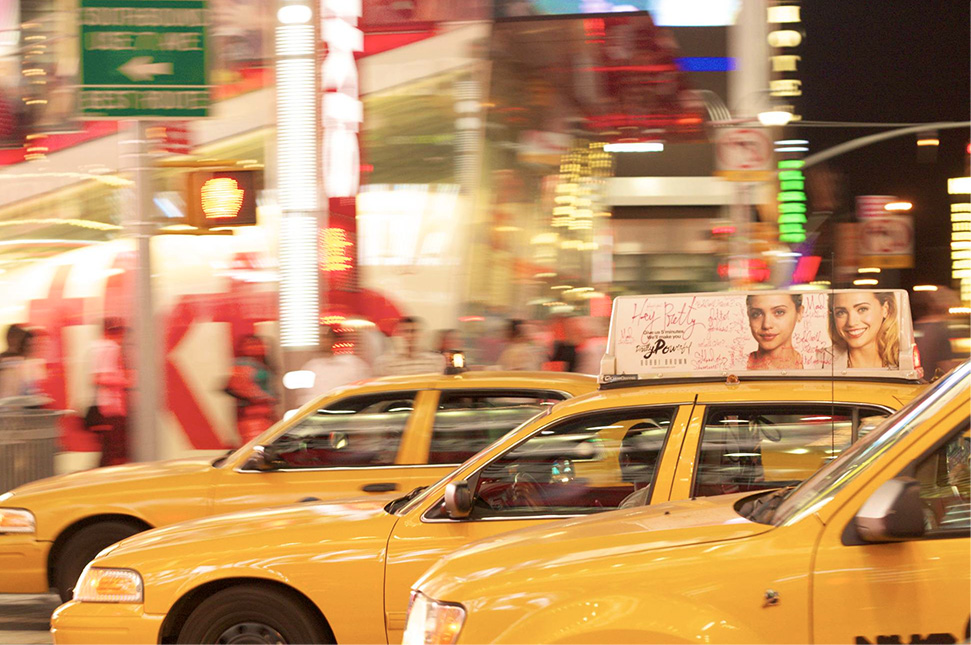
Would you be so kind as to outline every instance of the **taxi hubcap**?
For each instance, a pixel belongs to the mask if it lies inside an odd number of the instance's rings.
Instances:
[[[261,623],[240,623],[225,630],[216,641],[218,644],[235,645],[262,644],[285,644],[286,640],[277,630]]]

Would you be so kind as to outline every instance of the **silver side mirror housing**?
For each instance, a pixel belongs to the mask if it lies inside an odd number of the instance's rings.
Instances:
[[[925,531],[923,511],[923,504],[920,497],[920,484],[916,479],[901,476],[885,482],[864,504],[854,518],[855,527],[860,538],[865,542],[876,543],[892,542],[917,539],[923,536]]]
[[[447,513],[452,519],[461,519],[469,516],[473,505],[472,496],[469,485],[467,481],[461,480],[462,481],[452,482],[446,485],[444,500]]]

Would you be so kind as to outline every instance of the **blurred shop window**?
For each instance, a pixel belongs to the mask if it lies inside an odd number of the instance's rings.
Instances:
[[[621,506],[630,497],[649,498],[662,452],[677,408],[665,407],[595,413],[541,430],[526,441],[495,460],[481,471],[476,488],[472,518],[501,517],[528,517],[540,515],[574,515],[596,512]]]
[[[921,463],[916,470],[916,478],[920,483],[922,501],[924,505],[925,526],[930,536],[945,535],[953,531],[966,537],[971,526],[971,435],[965,421],[965,427],[941,448]]]
[[[466,391],[442,391],[435,418],[429,454],[429,464],[460,464],[508,432],[567,397],[557,392],[516,391],[500,392],[493,390],[486,392]]]
[[[385,466],[394,464],[405,427],[413,411],[416,391],[349,397],[310,414],[267,447],[268,457],[282,469]]]
[[[837,456],[857,438],[863,419],[871,426],[876,418],[889,416],[887,412],[874,408],[846,406],[784,404],[774,408],[770,404],[753,407],[731,406],[713,406],[709,408],[701,439],[697,471],[692,496],[699,497],[768,489],[799,483]]]

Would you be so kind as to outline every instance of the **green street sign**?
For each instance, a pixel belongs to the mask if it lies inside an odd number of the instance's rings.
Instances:
[[[208,15],[205,0],[81,0],[80,13],[81,78],[79,109],[82,118],[183,118],[207,116],[210,103],[206,46]]]

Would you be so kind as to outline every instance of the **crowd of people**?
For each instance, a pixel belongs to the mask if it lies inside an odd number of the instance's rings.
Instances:
[[[281,371],[274,365],[266,339],[250,334],[236,340],[233,366],[226,378],[224,392],[235,402],[238,437],[241,444],[252,440],[282,417],[285,402],[298,407],[335,388],[373,377],[442,373],[458,370],[560,371],[597,374],[607,344],[607,318],[557,317],[542,322],[517,319],[481,319],[474,334],[446,328],[431,334],[422,319],[408,315],[397,320],[389,337],[373,326],[361,329],[324,325],[321,329],[319,348],[300,370],[310,376],[289,401],[283,401]],[[129,462],[128,419],[135,382],[126,347],[127,329],[119,318],[105,318],[101,337],[89,347],[93,399],[81,413],[85,428],[98,436],[102,466]],[[896,320],[892,302],[878,292],[864,294],[874,302],[843,302],[841,293],[830,312],[830,331],[838,357],[848,366],[886,365],[895,355],[896,329],[884,329]],[[800,367],[803,359],[793,347],[791,337],[802,316],[801,295],[749,295],[746,304],[751,331],[759,347],[748,356],[748,369],[784,369]],[[14,324],[6,330],[7,349],[0,354],[0,406],[40,407],[51,403],[42,390],[46,378],[43,345],[46,334],[40,329]],[[914,302],[916,338],[929,375],[953,363],[945,318],[946,309],[919,298]]]

